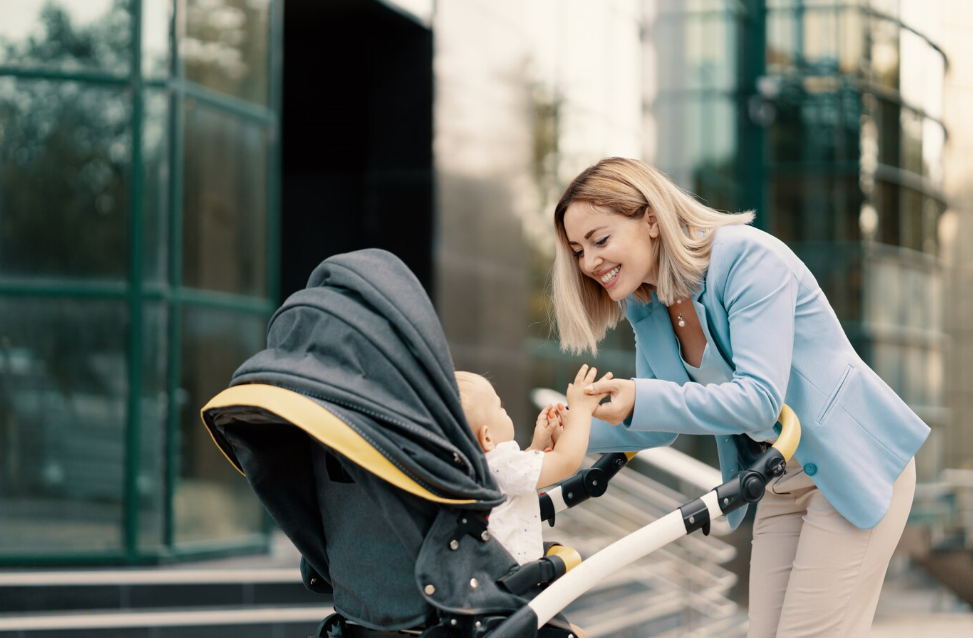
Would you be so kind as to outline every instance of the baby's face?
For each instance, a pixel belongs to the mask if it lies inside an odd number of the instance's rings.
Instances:
[[[475,384],[475,389],[471,397],[471,412],[476,415],[477,426],[481,427],[485,426],[489,428],[490,435],[494,445],[505,442],[514,440],[514,426],[493,387],[486,379],[478,378]]]

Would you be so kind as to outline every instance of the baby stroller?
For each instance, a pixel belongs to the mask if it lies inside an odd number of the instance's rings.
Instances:
[[[330,258],[313,271],[306,289],[291,296],[270,320],[267,348],[246,361],[234,374],[229,388],[212,399],[200,413],[217,446],[247,480],[273,518],[302,554],[301,573],[308,589],[332,594],[336,613],[323,621],[316,634],[333,638],[409,633],[427,638],[498,636],[569,638],[572,630],[560,611],[611,572],[698,528],[707,533],[710,519],[759,499],[769,477],[779,475],[798,442],[799,427],[788,409],[782,417],[779,441],[738,477],[584,561],[568,548],[558,547],[538,561],[520,566],[487,531],[487,516],[504,498],[488,472],[485,458],[464,419],[447,344],[432,305],[416,278],[396,256],[373,248]],[[541,497],[542,516],[553,521],[555,513],[605,491],[609,480],[631,455],[604,455],[596,464]]]

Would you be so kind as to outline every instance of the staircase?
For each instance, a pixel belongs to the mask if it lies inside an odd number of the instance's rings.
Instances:
[[[196,638],[202,637],[265,638],[304,638],[313,633],[320,621],[331,612],[330,599],[305,590],[296,567],[191,569],[180,568],[56,571],[0,572],[0,638],[77,638],[93,636],[100,638]]]

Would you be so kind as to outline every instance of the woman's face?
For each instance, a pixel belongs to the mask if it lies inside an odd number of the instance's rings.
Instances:
[[[613,213],[608,209],[585,202],[575,202],[567,207],[563,220],[570,250],[574,253],[581,272],[602,286],[612,300],[620,301],[632,294],[643,284],[657,285],[657,257],[655,246],[659,232],[654,216],[650,213],[639,219]]]

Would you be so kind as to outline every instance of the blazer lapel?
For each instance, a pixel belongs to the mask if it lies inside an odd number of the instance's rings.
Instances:
[[[735,369],[734,368],[713,336],[708,324],[707,311],[706,307],[700,301],[702,294],[705,289],[705,279],[703,284],[693,295],[692,300],[694,308],[709,349],[714,352],[718,353],[731,372]]]

